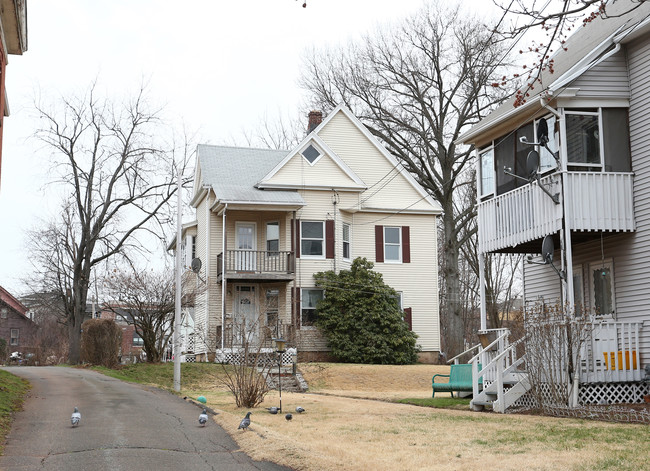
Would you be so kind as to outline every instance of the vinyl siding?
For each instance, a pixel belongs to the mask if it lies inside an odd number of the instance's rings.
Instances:
[[[312,165],[298,152],[270,179],[265,183],[274,184],[279,184],[293,186],[311,186],[344,187],[349,186],[358,187],[359,185],[351,179],[331,157],[324,155]]]
[[[196,208],[197,229],[196,230],[196,255],[202,262],[202,266],[199,275],[204,281],[206,278],[206,273],[208,266],[206,262],[206,255],[207,251],[206,241],[207,234],[206,227],[206,201],[204,198]],[[195,349],[196,353],[206,353],[207,349],[205,344],[201,340],[204,336],[201,326],[205,326],[207,315],[207,298],[206,291],[200,287],[195,298],[195,308],[194,312],[195,330],[199,337],[195,344]]]
[[[572,88],[579,88],[576,97],[596,97],[619,98],[628,98],[630,94],[630,86],[628,78],[626,59],[624,49],[616,54],[608,58],[583,74],[568,86]]]
[[[361,207],[403,210],[407,207],[411,210],[430,210],[435,209],[426,201],[422,199],[422,195],[414,189],[404,176],[400,174],[389,160],[384,157],[381,153],[351,121],[343,112],[338,112],[318,134],[323,140],[364,182],[369,188],[361,194]],[[401,165],[396,168],[402,169]]]

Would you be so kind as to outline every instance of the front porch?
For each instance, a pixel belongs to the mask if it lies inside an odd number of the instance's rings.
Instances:
[[[639,341],[642,323],[607,320],[594,320],[583,324],[579,347],[572,357],[570,343],[563,340],[562,336],[568,324],[556,324],[546,331],[552,332],[553,338],[548,339],[555,347],[554,351],[540,352],[540,340],[529,333],[527,337],[511,342],[509,329],[490,329],[479,332],[483,341],[449,361],[457,363],[462,355],[475,354],[468,362],[472,365],[473,399],[471,405],[474,410],[480,410],[487,406],[498,412],[504,412],[512,406],[540,406],[530,392],[534,382],[546,381],[540,378],[552,378],[553,384],[537,384],[539,395],[547,395],[550,401],[554,396],[552,388],[564,388],[564,392],[572,406],[592,404],[638,403],[643,401],[643,396],[650,393],[650,384],[642,367],[647,361],[641,357]],[[577,365],[574,376],[568,375],[573,365]],[[543,375],[538,374],[540,365],[547,370]]]
[[[217,281],[221,283],[224,278],[228,280],[263,281],[293,281],[295,278],[295,253],[292,251],[268,251],[246,250],[226,250],[225,257],[223,252],[217,255]]]

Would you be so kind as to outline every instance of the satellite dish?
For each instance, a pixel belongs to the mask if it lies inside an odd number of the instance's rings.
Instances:
[[[549,140],[548,134],[549,136],[548,125],[545,118],[539,120],[537,128],[537,140],[542,146],[546,144]]]
[[[554,249],[554,244],[553,239],[551,235],[548,235],[544,237],[542,244],[542,253],[543,259],[546,264],[550,263],[552,264]]]
[[[202,266],[202,262],[201,262],[200,258],[193,258],[191,262],[191,268],[193,272],[198,274]]]
[[[533,149],[527,156],[526,165],[526,171],[529,178],[534,178],[537,173],[539,168],[540,158],[539,153]]]

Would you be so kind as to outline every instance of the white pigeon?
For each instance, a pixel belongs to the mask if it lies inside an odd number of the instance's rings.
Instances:
[[[250,425],[250,418],[251,412],[247,412],[246,416],[242,419],[238,428],[239,429],[247,430]]]
[[[204,407],[203,410],[201,414],[199,416],[199,423],[203,426],[205,426],[207,422],[208,418],[207,411]]]
[[[71,416],[71,423],[73,427],[77,426],[80,422],[81,416],[80,411],[79,413],[77,406],[76,408],[75,406],[74,411]]]

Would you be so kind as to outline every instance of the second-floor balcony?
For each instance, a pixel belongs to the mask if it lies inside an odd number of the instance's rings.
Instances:
[[[245,250],[226,250],[224,259],[224,254],[220,253],[217,257],[217,270],[218,282],[224,278],[224,269],[226,279],[257,281],[292,281],[295,277],[295,256],[294,252],[288,251],[267,251]]]
[[[535,182],[506,193],[478,203],[479,242],[479,251],[484,253],[511,249],[542,238],[547,235],[555,233],[561,229],[566,206],[566,216],[568,225],[572,231],[599,231],[619,232],[635,230],[633,198],[633,174],[620,172],[566,172],[562,174],[556,173],[541,179],[541,184],[553,195],[558,193],[559,205]],[[563,193],[563,184],[567,189]],[[566,193],[566,205],[563,199]]]

